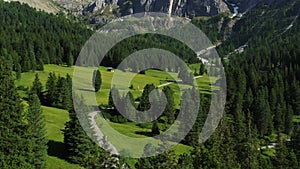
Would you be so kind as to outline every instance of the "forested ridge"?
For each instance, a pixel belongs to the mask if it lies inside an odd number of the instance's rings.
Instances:
[[[8,62],[14,71],[19,72],[25,72],[31,70],[43,70],[43,64],[63,64],[73,65],[79,53],[81,48],[92,32],[92,31],[86,28],[88,27],[72,19],[68,19],[62,14],[48,14],[44,12],[37,11],[25,4],[22,5],[18,2],[13,2],[9,3],[0,1],[0,35],[1,33],[0,40],[1,56]]]
[[[64,134],[65,160],[78,164],[86,168],[123,168],[134,167],[138,169],[164,168],[168,169],[243,168],[269,168],[296,169],[300,168],[300,125],[293,119],[300,114],[300,25],[299,12],[300,2],[296,0],[287,0],[271,4],[261,3],[246,14],[234,25],[231,36],[226,39],[217,49],[221,57],[226,71],[227,91],[226,109],[220,124],[212,136],[204,144],[199,144],[198,139],[209,107],[210,95],[201,94],[197,120],[191,131],[181,143],[193,147],[189,153],[176,154],[173,150],[152,157],[136,159],[121,158],[117,160],[90,140],[82,128],[75,113],[71,96],[71,76],[62,77],[54,73],[50,73],[44,87],[40,81],[38,73],[23,99],[20,97],[14,81],[19,78],[21,72],[43,70],[43,64],[51,63],[72,65],[85,41],[93,33],[86,26],[66,18],[62,15],[54,15],[37,12],[28,6],[17,3],[5,3],[0,1],[0,16],[0,113],[0,168],[45,168],[45,157],[47,153],[47,140],[45,134],[45,121],[41,109],[41,104],[64,109],[69,111],[70,121],[65,124]],[[163,44],[170,39],[165,37],[146,34],[125,40],[119,44],[108,53],[105,61],[105,66],[117,66],[122,59],[133,52],[144,48],[145,46],[162,48],[173,52],[179,55],[188,63],[196,63],[195,55],[185,46],[175,41],[168,46]],[[151,135],[155,135],[166,130],[174,121],[178,113],[174,105],[174,93],[170,87],[166,86],[162,90],[167,96],[168,103],[161,117],[151,123]],[[150,108],[149,93],[156,87],[152,84],[147,84],[143,91],[136,108],[142,112]],[[110,108],[115,106],[111,96],[115,94],[121,104],[128,104],[125,99],[129,100],[133,106],[135,101],[131,92],[123,97],[114,87],[110,92],[108,102],[106,106]],[[224,32],[218,32],[217,27],[212,21],[219,21],[223,16],[219,16],[207,21],[213,28],[209,36],[214,42],[223,39]],[[130,121],[120,117],[119,113],[113,108],[104,115],[113,122],[124,123]],[[103,82],[100,71],[94,71],[96,93]],[[184,111],[188,112],[196,108],[189,99],[181,99],[180,104],[191,105]],[[192,98],[196,92],[195,88],[184,91],[185,98]],[[209,27],[202,26],[206,21],[193,20],[196,25],[205,29],[204,32],[209,31]],[[78,95],[78,102],[83,111],[88,111],[84,105],[84,101]],[[130,115],[131,110],[126,108],[125,114]],[[241,45],[245,45],[244,50],[237,50]],[[147,149],[154,150],[151,145],[147,145]],[[25,99],[28,107],[22,106]],[[161,145],[160,149],[164,149],[168,145]],[[13,71],[17,72],[17,76],[13,77]]]

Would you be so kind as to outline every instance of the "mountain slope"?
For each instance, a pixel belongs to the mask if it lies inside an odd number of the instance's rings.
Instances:
[[[18,1],[22,3],[25,3],[32,7],[37,9],[40,10],[44,11],[48,13],[58,13],[60,10],[60,8],[54,3],[50,0],[5,0],[8,1]]]

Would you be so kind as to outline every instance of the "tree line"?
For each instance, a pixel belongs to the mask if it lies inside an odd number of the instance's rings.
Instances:
[[[43,64],[66,64],[69,66],[73,65],[84,43],[92,33],[92,30],[87,29],[85,25],[69,17],[69,20],[62,14],[48,14],[34,9],[25,4],[21,4],[18,2],[13,2],[7,3],[1,0],[0,5],[0,10],[3,11],[0,15],[0,30],[1,34],[0,41],[1,56],[5,59],[12,69],[18,73],[18,78],[21,72],[26,72],[30,70],[43,70]]]

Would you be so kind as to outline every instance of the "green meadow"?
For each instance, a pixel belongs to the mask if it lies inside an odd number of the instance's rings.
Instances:
[[[174,92],[175,97],[174,99],[176,108],[179,108],[181,94],[180,92],[180,88],[189,88],[190,86],[175,83],[178,80],[177,73],[172,73],[156,70],[148,70],[143,74],[137,74],[130,72],[122,72],[118,70],[114,72],[109,72],[106,67],[99,66],[102,78],[102,83],[100,91],[95,94],[94,91],[87,91],[96,96],[97,104],[100,105],[107,105],[108,101],[109,93],[111,86],[111,82],[114,75],[117,76],[117,86],[125,91],[131,90],[135,98],[141,97],[143,87],[147,84],[153,83],[156,87],[167,83]],[[65,151],[63,147],[63,135],[62,130],[65,124],[69,119],[68,112],[60,109],[42,106],[46,120],[47,136],[49,141],[48,145],[49,147],[47,159],[47,168],[52,169],[66,168],[75,169],[81,168],[80,166],[68,163],[65,159]],[[20,80],[16,80],[16,85],[21,96],[22,97],[26,97],[26,93],[34,80],[36,72],[37,74],[38,72],[40,80],[45,88],[46,81],[50,72],[55,72],[55,75],[65,77],[68,73],[72,78],[73,76],[74,67],[70,67],[55,65],[44,65],[44,71],[39,71],[22,73]],[[131,122],[119,124],[120,123],[107,122],[111,127],[120,133],[129,137],[138,138],[147,138],[147,133],[151,133],[151,124],[146,124],[142,127],[135,123]],[[196,78],[196,82],[201,93],[209,94],[212,90],[216,90],[217,88],[213,86],[217,78],[210,78],[206,75]],[[193,148],[182,144],[178,144],[173,149],[176,154],[188,153]],[[196,64],[191,65],[191,70],[197,69],[200,66]],[[120,141],[121,147],[125,142]],[[121,89],[119,93],[123,94],[124,93]],[[129,82],[129,85],[123,85]],[[134,164],[133,160],[129,160]],[[162,89],[163,86],[158,88]],[[87,102],[89,102],[87,97]]]
[[[93,96],[95,95],[98,105],[106,105],[108,102],[109,93],[111,86],[111,82],[114,75],[119,75],[115,78],[119,88],[124,89],[124,91],[130,90],[135,98],[139,98],[142,94],[142,90],[146,84],[152,83],[157,86],[170,82],[174,83],[169,85],[173,90],[175,94],[175,98],[176,107],[179,107],[180,98],[181,94],[180,92],[180,88],[187,88],[187,86],[185,85],[175,83],[178,79],[176,73],[173,73],[156,70],[148,70],[143,74],[137,74],[130,72],[124,72],[117,70],[114,72],[109,72],[106,67],[101,66],[99,69],[101,73],[102,81],[101,90],[95,94],[92,90],[88,92]],[[48,76],[50,72],[55,72],[55,74],[64,77],[68,74],[72,77],[73,75],[74,67],[70,67],[55,65],[44,65],[44,71],[39,71],[22,73],[20,80],[16,80],[16,85],[18,86],[19,90],[21,96],[26,96],[27,89],[31,86],[34,79],[36,73],[38,73],[41,83],[45,86]],[[212,85],[217,81],[217,77],[211,77],[204,75],[203,77],[199,77],[195,80],[201,93],[209,94],[212,90],[216,90],[218,88]],[[87,98],[86,102],[89,103],[94,97],[88,98]],[[193,67],[199,67],[197,63],[190,66]],[[86,82],[84,77],[82,81]],[[129,85],[124,85],[129,82]],[[123,91],[120,91],[121,96]],[[128,80],[132,77],[131,81]],[[130,85],[132,87],[129,89]]]
[[[82,168],[78,165],[68,163],[65,159],[65,152],[63,142],[63,136],[62,129],[64,129],[64,125],[68,120],[69,122],[69,116],[67,111],[55,108],[48,107],[42,106],[43,112],[46,120],[47,138],[49,140],[48,145],[48,153],[46,162],[47,168],[48,169],[78,169]]]

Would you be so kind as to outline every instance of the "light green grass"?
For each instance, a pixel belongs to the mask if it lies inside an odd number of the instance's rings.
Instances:
[[[46,120],[47,138],[50,142],[55,142],[56,144],[60,144],[60,146],[62,145],[63,141],[63,134],[61,130],[64,129],[64,125],[68,120],[69,122],[69,116],[67,111],[55,108],[53,108],[42,106],[44,114]],[[78,165],[72,164],[64,160],[54,156],[47,155],[46,162],[46,168],[49,169],[78,169],[83,168]],[[53,147],[48,147],[52,149],[51,151],[53,151],[62,152],[61,147],[57,146],[58,147],[51,146]],[[65,154],[59,154],[62,156]]]
[[[148,128],[150,127],[144,128],[139,127],[136,123],[131,122],[120,124],[107,121],[108,125],[113,128],[116,132],[120,132],[119,133],[132,138],[147,138],[148,136],[141,134],[144,133],[150,133],[151,129]],[[113,145],[119,150],[123,149],[122,148],[134,145],[135,152],[136,154],[134,155],[143,154],[143,149],[144,149],[143,145],[149,143],[149,140],[139,140],[139,144],[134,144],[134,142],[130,138],[126,141],[119,138],[118,135],[115,135],[111,133],[109,134],[108,135],[108,139],[112,141]],[[173,147],[174,152],[177,154],[189,153],[192,149],[192,147],[178,143],[175,147]],[[104,134],[110,131],[106,126],[102,126],[101,123],[100,117],[96,116],[95,115],[95,119],[99,127],[100,125],[102,130]],[[158,145],[160,141],[156,140],[157,141],[151,141],[151,142],[154,146]]]
[[[112,78],[116,72],[120,75],[118,79],[118,87],[122,89],[128,90],[130,85],[133,84],[133,88],[134,89],[130,90],[135,98],[141,97],[142,90],[146,84],[150,84],[152,83],[156,86],[166,83],[170,81],[178,80],[176,73],[172,73],[156,70],[147,70],[145,75],[141,74],[137,74],[132,80],[128,86],[124,83],[128,81],[128,77],[135,75],[134,73],[130,72],[125,73],[118,70],[117,69],[115,73],[107,71],[106,67],[101,66],[100,69],[102,77],[102,83],[100,91],[96,93],[96,99],[98,104],[106,105],[108,102],[109,93],[111,85]],[[30,72],[22,73],[20,80],[16,80],[16,85],[25,89],[19,92],[22,97],[26,97],[26,88],[31,87],[35,77],[35,75],[37,72],[44,88],[50,72],[55,72],[55,74],[64,77],[68,74],[71,76],[73,76],[74,67],[68,67],[56,65],[44,65],[44,71]],[[200,92],[208,94],[210,93],[212,89],[218,89],[215,87],[210,85],[212,80],[213,85],[217,79],[213,77],[209,78],[208,75],[204,75],[204,77],[198,78],[196,81],[198,85]],[[170,87],[174,90],[175,94],[175,99],[176,107],[179,107],[180,98],[181,94],[179,90],[178,84],[171,84]],[[86,102],[89,103],[94,97],[94,92],[90,90],[91,98],[87,98]],[[199,67],[199,64],[191,64],[190,67]],[[87,82],[85,81],[83,76],[83,82]],[[176,78],[172,78],[171,74],[172,75]]]
[[[49,169],[83,169],[83,167],[78,166],[80,165],[71,164],[63,160],[56,157],[51,156],[47,156],[46,163],[46,168]]]
[[[65,110],[54,108],[43,106],[42,106],[46,121],[47,137],[49,140],[53,140],[59,142],[63,142],[63,134],[61,130],[64,129],[65,124],[68,120],[69,122],[69,115],[67,111]]]

